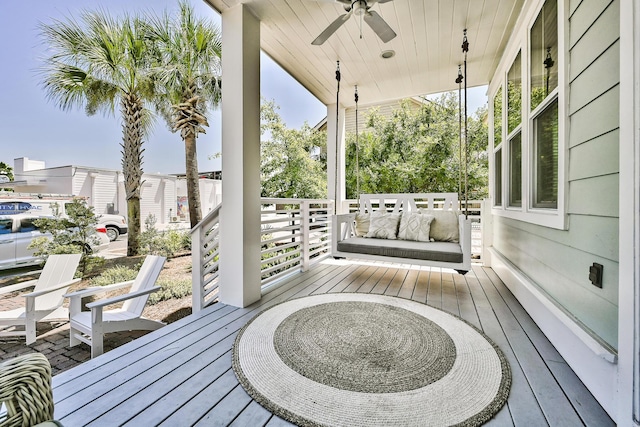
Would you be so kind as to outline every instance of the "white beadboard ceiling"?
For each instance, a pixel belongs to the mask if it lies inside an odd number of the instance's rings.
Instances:
[[[342,4],[328,1],[300,0],[204,0],[220,13],[243,2],[261,22],[261,48],[323,103],[330,104],[336,101],[335,61],[340,60],[341,74],[341,103],[347,107],[353,104],[353,87],[357,84],[361,105],[457,89],[456,79],[459,65],[464,59],[461,47],[465,27],[470,47],[467,56],[467,83],[469,87],[488,84],[493,74],[525,0],[396,0],[381,4],[377,3],[372,6],[396,32],[398,37],[384,44],[364,22],[360,40],[359,19],[354,15],[321,46],[314,46],[310,43],[334,20],[345,12]],[[380,55],[383,50],[394,50],[396,54],[392,59],[382,59]]]

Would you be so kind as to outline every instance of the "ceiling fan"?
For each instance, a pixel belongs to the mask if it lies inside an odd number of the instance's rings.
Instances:
[[[392,29],[377,12],[370,8],[376,3],[386,3],[393,0],[317,0],[327,2],[335,2],[343,4],[344,8],[347,13],[341,15],[328,26],[312,43],[312,45],[321,45],[354,14],[365,21],[384,43],[386,43],[396,37],[396,33]],[[360,38],[362,38],[362,27],[360,27]]]

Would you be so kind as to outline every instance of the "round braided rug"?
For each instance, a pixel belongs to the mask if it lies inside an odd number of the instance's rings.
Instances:
[[[257,315],[238,333],[233,350],[233,368],[241,384],[254,399],[276,415],[301,426],[478,426],[490,419],[507,402],[511,381],[509,366],[501,350],[476,328],[456,317],[429,306],[401,298],[366,294],[327,294],[296,299],[279,304]]]

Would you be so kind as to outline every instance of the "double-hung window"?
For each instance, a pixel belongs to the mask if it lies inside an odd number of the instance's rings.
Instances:
[[[491,188],[494,214],[556,228],[565,228],[564,189],[564,151],[563,125],[560,119],[564,113],[562,86],[564,61],[561,54],[564,45],[557,35],[562,33],[558,24],[564,15],[558,7],[558,0],[538,0],[536,5],[537,11],[527,25],[513,35],[514,42],[507,48],[511,60],[500,65],[490,89],[492,103],[491,114],[493,126],[493,168]]]

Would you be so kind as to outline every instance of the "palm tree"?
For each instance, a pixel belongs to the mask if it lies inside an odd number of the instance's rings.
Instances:
[[[186,174],[190,222],[193,228],[202,218],[200,203],[196,141],[199,133],[206,133],[204,127],[209,125],[206,115],[208,107],[217,108],[221,100],[221,54],[222,46],[220,30],[210,21],[196,18],[191,5],[184,1],[179,3],[179,15],[174,18],[165,13],[161,18],[152,19],[150,30],[151,37],[154,41],[156,62],[154,74],[157,91],[161,93],[156,99],[156,107],[161,116],[165,119],[171,131],[180,133],[185,145]]]
[[[51,53],[45,60],[41,70],[43,77],[42,83],[49,99],[65,110],[83,107],[89,116],[98,112],[113,116],[118,109],[123,123],[122,162],[129,223],[128,246],[127,254],[131,256],[139,254],[140,216],[140,196],[142,169],[143,139],[152,121],[152,114],[145,104],[153,97],[153,85],[149,75],[149,48],[144,25],[139,18],[125,16],[120,19],[113,19],[103,9],[96,12],[82,11],[80,23],[72,19],[40,25],[41,35]]]

